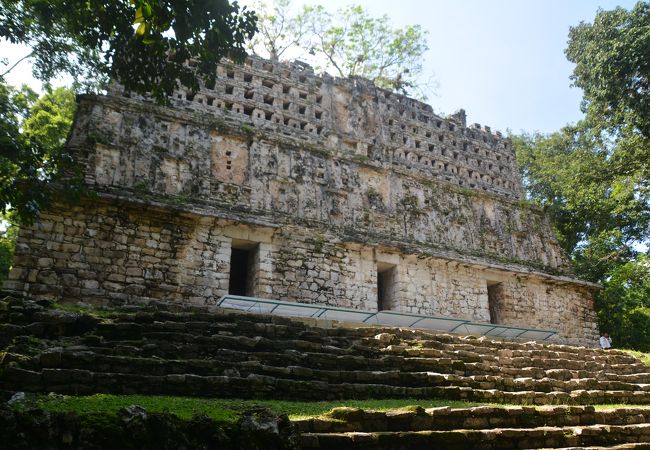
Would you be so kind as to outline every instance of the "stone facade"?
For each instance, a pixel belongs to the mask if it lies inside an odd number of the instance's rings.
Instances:
[[[15,266],[6,287],[29,295],[57,299],[126,302],[157,299],[211,303],[229,291],[254,296],[373,310],[386,309],[556,330],[561,340],[592,345],[597,336],[591,293],[596,286],[571,278],[569,266],[543,211],[521,200],[522,191],[510,140],[484,126],[466,126],[464,110],[445,118],[437,116],[427,104],[376,88],[364,79],[335,79],[315,76],[309,66],[250,59],[243,66],[220,65],[216,84],[191,94],[179,90],[166,108],[132,97],[115,88],[108,96],[82,96],[69,143],[84,170],[86,184],[99,195],[78,205],[58,204],[42,215],[38,224],[20,234]]]

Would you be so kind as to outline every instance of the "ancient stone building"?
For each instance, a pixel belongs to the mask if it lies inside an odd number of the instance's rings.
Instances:
[[[571,278],[568,263],[542,210],[524,202],[511,140],[478,124],[467,126],[464,110],[448,117],[437,116],[427,104],[374,87],[369,81],[315,76],[310,67],[299,63],[285,64],[251,58],[243,66],[221,64],[216,83],[193,94],[178,90],[167,108],[128,96],[117,88],[105,96],[82,96],[69,144],[84,169],[86,185],[97,194],[76,205],[58,204],[42,214],[36,226],[21,231],[15,264],[6,288],[40,298],[120,303],[156,299],[209,304],[226,293],[371,310],[384,309],[557,330],[562,341],[594,345],[597,330],[591,293],[597,286]]]

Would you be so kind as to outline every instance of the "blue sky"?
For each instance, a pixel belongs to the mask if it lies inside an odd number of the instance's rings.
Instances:
[[[606,10],[621,6],[629,10],[636,1],[584,0],[366,0],[359,1],[339,0],[315,1],[293,0],[296,7],[304,3],[322,3],[327,9],[334,10],[351,3],[360,4],[375,16],[387,14],[395,26],[418,24],[429,31],[428,40],[430,49],[425,56],[425,74],[433,74],[437,83],[436,96],[429,96],[428,101],[437,113],[450,114],[462,107],[467,111],[469,123],[480,123],[498,130],[553,132],[566,124],[580,119],[581,90],[570,87],[571,64],[564,57],[569,27],[584,21],[592,22],[599,7]]]
[[[582,117],[579,108],[581,93],[579,89],[569,87],[572,67],[564,55],[569,27],[583,21],[592,21],[598,9],[612,9],[619,5],[629,9],[636,1],[584,0],[370,0],[352,2],[348,0],[327,0],[324,4],[329,9],[336,9],[351,3],[360,4],[374,15],[388,14],[395,26],[419,24],[429,32],[428,40],[430,49],[425,56],[425,74],[434,76],[437,83],[436,94],[427,100],[437,113],[450,114],[462,107],[467,111],[469,123],[477,122],[499,130],[551,132]],[[8,77],[9,83],[32,82],[28,65],[23,64]],[[25,49],[12,49],[3,42],[0,57],[8,57],[15,60],[26,53]],[[306,1],[294,0],[296,8]]]

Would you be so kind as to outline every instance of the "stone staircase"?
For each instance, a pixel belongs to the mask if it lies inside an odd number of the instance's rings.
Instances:
[[[533,343],[521,343],[393,328],[325,328],[282,317],[250,314],[237,311],[159,304],[111,314],[107,319],[59,310],[19,299],[7,299],[0,314],[0,343],[6,352],[1,364],[0,389],[77,394],[104,392],[271,399],[318,400],[382,398],[444,399],[529,405],[560,404],[585,405],[600,403],[650,404],[650,369],[637,359],[622,352]]]
[[[101,316],[62,311],[45,304],[9,297],[0,302],[0,390],[79,394],[104,393],[299,400],[408,398],[414,401],[434,398],[516,404],[525,406],[422,409],[418,406],[383,412],[337,407],[326,416],[294,421],[291,442],[279,439],[277,448],[306,449],[451,449],[558,448],[573,449],[650,449],[650,408],[630,407],[597,411],[591,404],[650,404],[650,368],[626,353],[546,344],[514,342],[393,328],[351,327],[326,327],[293,319],[228,310],[160,304],[127,308]],[[23,419],[19,412],[3,412],[0,417],[15,415],[14,423]],[[11,437],[17,431],[14,426],[0,431]]]
[[[302,448],[309,449],[336,448],[340,450],[368,448],[377,449],[405,449],[428,448],[462,449],[543,448],[624,448],[645,449],[650,448],[650,409],[618,409],[596,411],[592,406],[554,406],[537,409],[533,407],[486,407],[469,408],[434,408],[425,410],[419,407],[383,412],[367,411],[351,408],[335,408],[328,416],[294,422],[301,436]]]

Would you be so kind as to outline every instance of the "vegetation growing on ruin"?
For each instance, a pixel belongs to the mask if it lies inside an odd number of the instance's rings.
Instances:
[[[310,402],[297,402],[274,400],[211,399],[168,396],[120,395],[98,394],[89,396],[45,395],[29,395],[25,402],[16,404],[16,408],[27,409],[35,406],[52,412],[62,412],[71,411],[81,413],[104,412],[109,413],[133,405],[138,405],[151,412],[171,412],[179,417],[188,419],[197,414],[204,414],[213,419],[234,422],[240,413],[250,408],[259,407],[267,408],[278,414],[284,413],[293,419],[320,416],[326,414],[335,408],[344,406],[369,410],[383,411],[417,405],[427,408],[444,406],[455,407],[469,407],[483,405],[478,403],[443,400],[391,399],[371,400],[353,400]]]
[[[53,302],[50,307],[61,311],[73,313],[83,314],[99,318],[109,318],[117,316],[115,315],[135,314],[127,310],[116,307],[105,307],[90,305],[86,305],[78,303],[69,303]]]
[[[639,359],[646,365],[650,366],[650,353],[646,353],[638,351],[632,350],[622,349],[622,351],[624,351]]]
[[[10,214],[0,215],[0,285],[7,278],[12,265],[18,231],[18,227],[12,217],[13,214],[9,213]]]
[[[421,80],[423,55],[428,51],[427,32],[419,25],[411,25],[400,28],[393,27],[388,16],[373,17],[359,5],[350,5],[334,12],[320,5],[306,5],[296,14],[289,0],[275,0],[271,2],[257,2],[254,7],[259,17],[258,26],[260,30],[248,47],[256,54],[276,60],[293,51],[293,57],[314,63],[317,70],[332,73],[338,77],[361,76],[372,81],[379,87],[406,94],[410,93],[425,98],[425,91],[430,84]]]
[[[215,420],[225,422],[235,422],[244,411],[254,408],[266,408],[277,414],[286,414],[293,420],[329,415],[334,408],[346,407],[374,411],[382,411],[420,407],[427,408],[445,407],[458,408],[468,408],[478,406],[506,407],[519,405],[468,402],[445,400],[396,399],[354,400],[311,402],[271,400],[215,399],[166,396],[122,395],[98,394],[87,396],[73,396],[53,394],[30,394],[24,401],[14,404],[14,408],[22,410],[33,408],[40,408],[50,412],[105,413],[115,413],[120,409],[135,405],[139,406],[150,412],[171,413],[182,419],[189,419],[198,414],[205,415]],[[610,404],[594,405],[598,409],[629,408],[650,408],[648,405]]]

